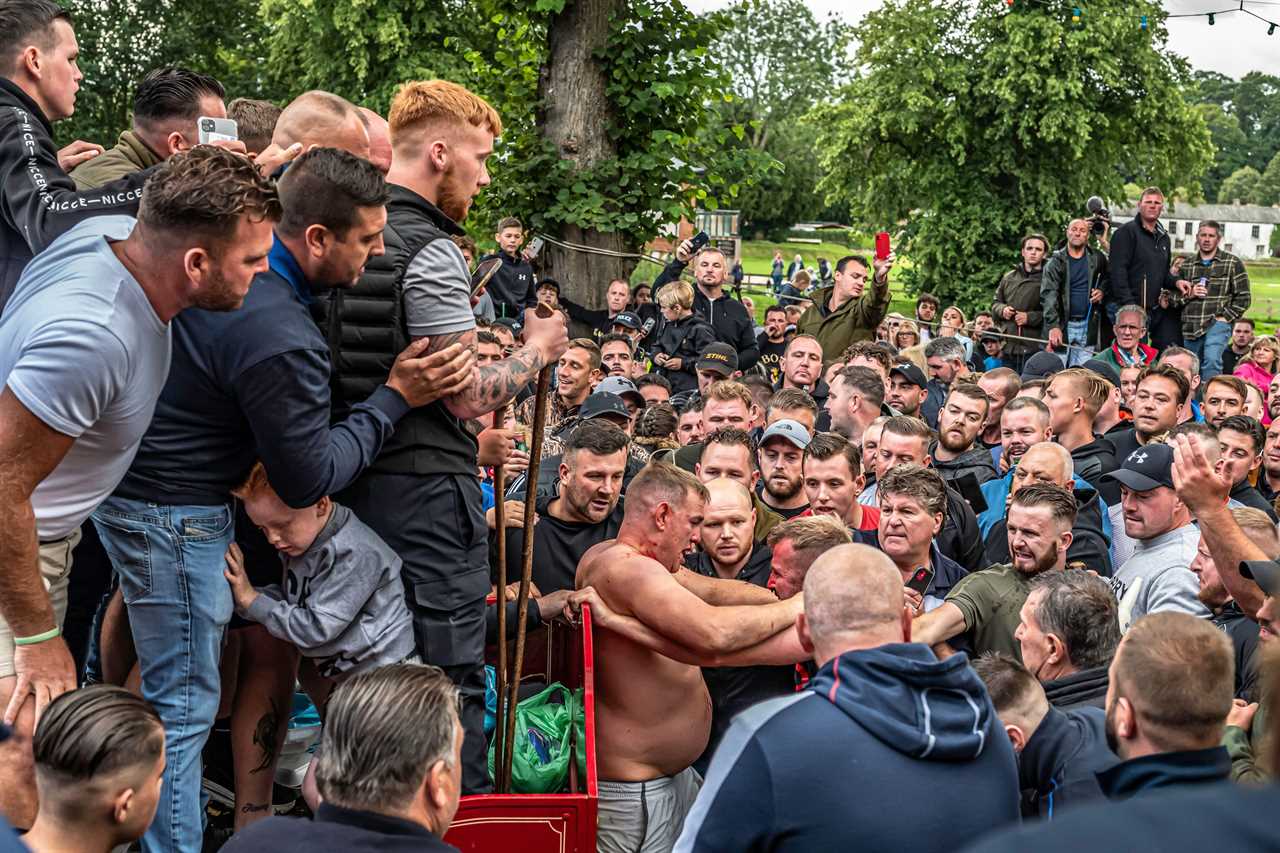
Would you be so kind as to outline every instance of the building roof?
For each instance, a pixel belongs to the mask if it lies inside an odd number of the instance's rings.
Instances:
[[[1174,202],[1167,205],[1162,219],[1213,220],[1224,222],[1237,222],[1267,224],[1280,224],[1280,207],[1239,204],[1207,204],[1195,205],[1183,202]],[[1136,215],[1136,207],[1122,206],[1113,209],[1113,219],[1118,222]]]

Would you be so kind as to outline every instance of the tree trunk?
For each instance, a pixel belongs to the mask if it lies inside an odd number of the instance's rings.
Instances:
[[[572,161],[578,169],[586,169],[616,156],[617,151],[607,132],[612,108],[606,94],[607,76],[592,54],[606,45],[613,15],[625,8],[626,0],[568,0],[561,12],[553,17],[548,28],[548,60],[541,73],[539,87],[543,111],[538,124],[543,138],[553,143],[562,158]],[[628,277],[636,260],[545,246],[542,274],[558,279],[566,296],[588,308],[602,308],[609,280]],[[618,252],[635,251],[618,235],[561,223],[552,232],[565,242]]]

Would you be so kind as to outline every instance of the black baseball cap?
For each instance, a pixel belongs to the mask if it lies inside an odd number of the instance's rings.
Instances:
[[[1140,447],[1129,454],[1118,470],[1103,475],[1101,479],[1114,481],[1132,490],[1143,492],[1162,487],[1173,487],[1172,473],[1173,449],[1168,445],[1161,443],[1154,443]]]
[[[1258,561],[1244,561],[1240,563],[1239,570],[1243,577],[1254,580],[1267,596],[1280,596],[1280,563],[1269,560],[1262,560]]]
[[[558,281],[552,278],[544,278],[536,283],[535,292],[538,290],[549,287],[555,290],[558,296],[561,292],[561,287]]]
[[[522,324],[517,320],[513,318],[504,317],[498,318],[493,321],[492,325],[497,326],[504,326],[511,330],[514,335],[518,336],[522,328]]]
[[[616,415],[628,420],[632,417],[630,412],[622,398],[616,394],[605,392],[597,392],[588,396],[579,409],[579,418],[583,421],[606,415]]]
[[[1085,362],[1082,366],[1091,371],[1105,380],[1114,388],[1120,388],[1120,378],[1116,370],[1104,361],[1094,358]]]
[[[1020,377],[1023,382],[1028,381],[1047,378],[1064,369],[1063,359],[1053,353],[1045,351],[1040,351],[1033,354],[1025,363]]]
[[[643,322],[637,314],[627,311],[623,311],[614,316],[611,321],[612,325],[619,325],[632,330],[640,330],[643,326]]]
[[[889,375],[899,374],[910,383],[922,389],[927,388],[927,380],[924,373],[918,366],[913,363],[907,362],[900,362],[892,365],[889,371]]]
[[[999,334],[988,331],[982,333],[980,337],[980,343],[984,344],[990,342],[1001,342],[1002,338]]]
[[[714,370],[726,377],[730,376],[738,370],[738,355],[735,348],[725,343],[714,343],[707,346],[700,355],[695,366],[697,370]]]

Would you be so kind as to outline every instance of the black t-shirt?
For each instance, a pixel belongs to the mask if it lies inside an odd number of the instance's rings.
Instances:
[[[771,384],[777,385],[782,379],[781,365],[782,358],[788,343],[784,340],[776,343],[770,341],[764,332],[757,336],[757,341],[760,351],[760,357],[758,363]]]
[[[532,577],[534,583],[542,594],[574,588],[576,572],[581,557],[594,545],[616,536],[623,517],[623,503],[620,499],[612,514],[596,524],[562,521],[550,515],[548,509],[552,497],[537,500],[536,509],[538,516],[536,534],[534,539]],[[520,578],[524,533],[523,528],[507,528],[507,582],[511,583]],[[490,532],[490,565],[496,566],[496,533]]]

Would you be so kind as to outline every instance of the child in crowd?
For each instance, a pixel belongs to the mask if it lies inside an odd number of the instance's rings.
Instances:
[[[658,368],[657,372],[669,381],[674,393],[696,390],[698,385],[695,363],[705,348],[716,341],[712,328],[693,312],[694,295],[692,287],[684,281],[676,281],[669,284],[659,292],[658,300],[662,314],[667,322],[653,348],[653,362]]]
[[[1003,343],[1002,339],[995,335],[984,334],[981,338],[981,345],[986,354],[982,361],[982,371],[986,372],[1006,365],[1002,357]]]
[[[308,508],[290,509],[272,488],[260,462],[234,494],[243,501],[247,514],[281,555],[283,564],[282,584],[255,589],[246,575],[242,553],[233,542],[227,554],[225,575],[230,583],[237,611],[245,618],[263,624],[272,635],[296,645],[305,657],[313,659],[318,674],[336,683],[349,676],[387,664],[414,659],[414,633],[401,579],[401,560],[386,543],[347,508],[326,497]]]

